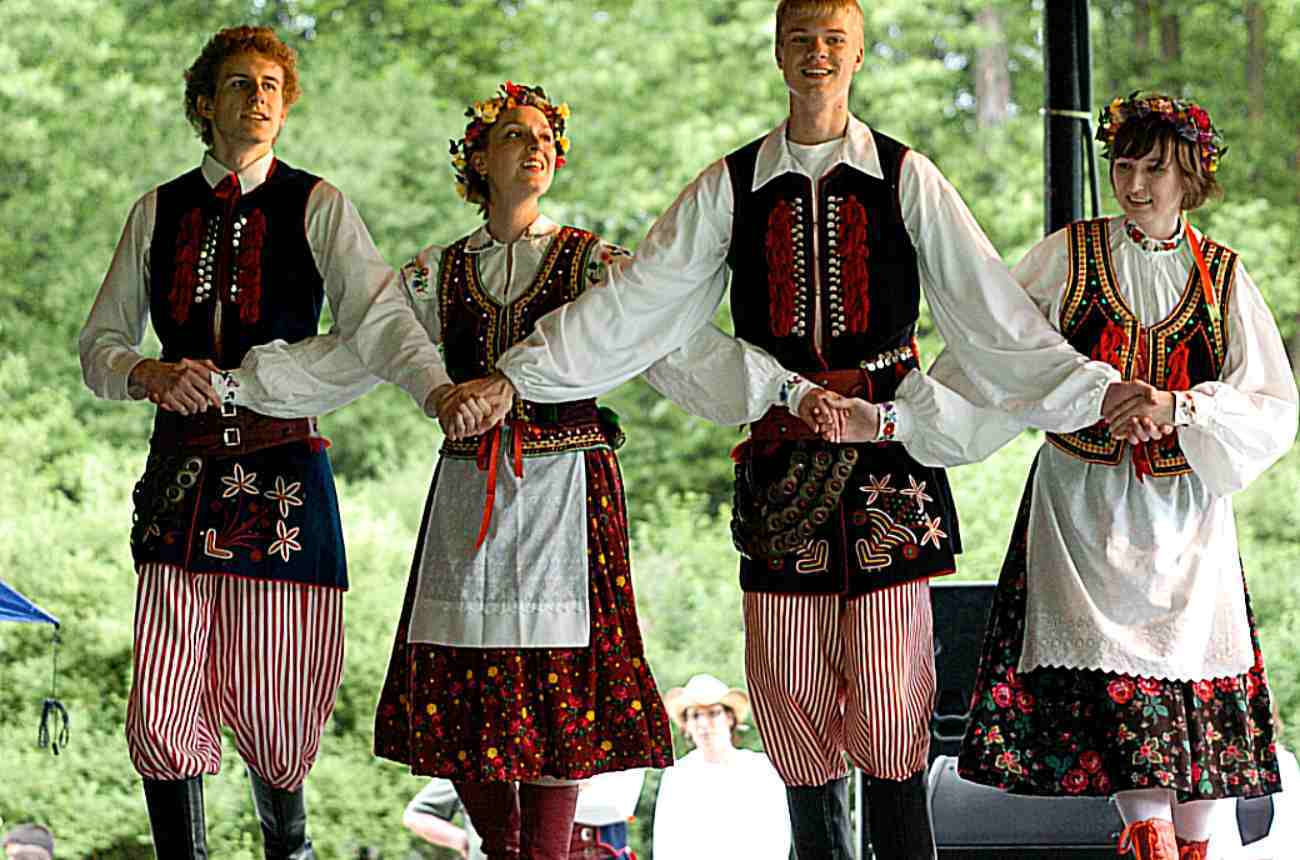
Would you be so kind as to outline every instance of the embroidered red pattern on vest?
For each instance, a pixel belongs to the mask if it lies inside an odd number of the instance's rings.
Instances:
[[[765,246],[765,253],[768,266],[769,306],[772,333],[778,337],[789,336],[794,324],[796,298],[794,232],[796,221],[793,209],[789,201],[783,199],[777,203],[769,215]]]
[[[1168,375],[1163,389],[1171,391],[1184,391],[1192,387],[1188,366],[1190,355],[1186,342],[1182,342],[1173,348],[1168,359]]]
[[[240,239],[240,246],[236,261],[237,270],[235,280],[238,286],[237,302],[241,322],[248,324],[258,323],[260,316],[262,252],[266,228],[265,216],[259,209],[249,212]]]
[[[870,250],[867,239],[867,217],[865,209],[857,199],[849,196],[840,207],[839,246],[844,294],[845,326],[848,333],[861,334],[867,330],[869,306],[869,274],[867,266]]]
[[[172,287],[168,295],[174,319],[183,326],[188,319],[198,280],[198,261],[203,238],[203,220],[201,210],[193,209],[182,218],[177,235]]]
[[[1113,321],[1108,320],[1090,357],[1094,360],[1104,362],[1118,369],[1123,370],[1123,351],[1128,344],[1126,331]]]

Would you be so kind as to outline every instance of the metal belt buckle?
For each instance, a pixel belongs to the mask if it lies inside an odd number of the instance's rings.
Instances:
[[[222,436],[223,444],[228,447],[233,447],[241,444],[240,431],[238,427],[223,428]]]
[[[235,417],[237,414],[237,406],[232,402],[223,402],[221,406],[221,413],[222,417]]]

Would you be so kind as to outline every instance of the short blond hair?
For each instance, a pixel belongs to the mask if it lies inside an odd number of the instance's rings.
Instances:
[[[865,32],[865,17],[858,0],[780,0],[776,12],[776,41],[779,43],[790,21],[811,17],[818,17],[841,11],[851,10],[856,13],[860,29]]]

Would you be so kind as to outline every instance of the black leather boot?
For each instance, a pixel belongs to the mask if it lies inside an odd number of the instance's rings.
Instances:
[[[260,823],[264,840],[264,855],[267,860],[316,860],[310,839],[306,836],[306,822],[307,816],[303,786],[292,792],[271,786],[250,770],[254,807]]]
[[[202,777],[198,776],[185,779],[164,781],[144,779],[143,784],[156,856],[160,860],[204,860],[208,858],[203,800]]]
[[[935,860],[936,851],[929,810],[925,771],[921,771],[905,780],[899,781],[867,777],[863,779],[872,847],[877,860]]]
[[[786,786],[787,801],[791,822],[793,844],[798,860],[852,860],[855,856],[851,839],[848,799],[848,778],[844,777],[821,786]]]

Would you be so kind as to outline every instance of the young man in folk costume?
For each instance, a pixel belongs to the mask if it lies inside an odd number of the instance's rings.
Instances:
[[[1094,423],[1105,406],[1147,392],[1138,384],[1118,384],[1114,369],[1079,355],[1037,315],[951,185],[926,157],[873,130],[847,111],[849,88],[864,58],[863,13],[854,0],[783,0],[777,11],[775,58],[789,90],[790,116],[778,129],[708,167],[654,225],[629,265],[611,277],[608,289],[590,292],[540,321],[533,337],[501,357],[496,375],[461,386],[462,396],[483,396],[500,415],[515,395],[542,401],[564,398],[576,388],[595,394],[633,375],[707,323],[732,280],[731,307],[737,337],[764,348],[788,368],[837,390],[884,402],[870,444],[831,447],[776,411],[756,423],[738,457],[734,537],[741,552],[749,688],[768,752],[786,785],[796,851],[804,859],[851,858],[845,757],[865,772],[872,842],[881,857],[933,857],[924,781],[934,680],[928,577],[952,572],[960,540],[945,476],[912,460],[891,437],[951,396],[920,374],[913,335],[923,283],[939,328],[990,400],[1047,429],[1071,430]],[[911,394],[893,402],[904,375]]]
[[[295,53],[266,28],[238,27],[216,33],[186,74],[186,114],[208,147],[201,166],[151,191],[136,202],[79,342],[85,382],[101,398],[149,400],[158,405],[145,474],[136,486],[132,549],[138,573],[133,679],[125,728],[133,766],[141,773],[158,857],[207,857],[201,775],[219,770],[221,724],[230,725],[249,771],[268,858],[311,858],[302,785],[319,749],[322,726],[332,710],[342,668],[345,560],[332,472],[313,417],[358,395],[377,382],[341,341],[346,337],[369,370],[401,385],[421,403],[448,379],[352,205],[331,184],[274,158],[271,147],[299,93]],[[160,361],[138,352],[149,319],[163,347]],[[323,300],[330,300],[338,332],[316,336]]]

